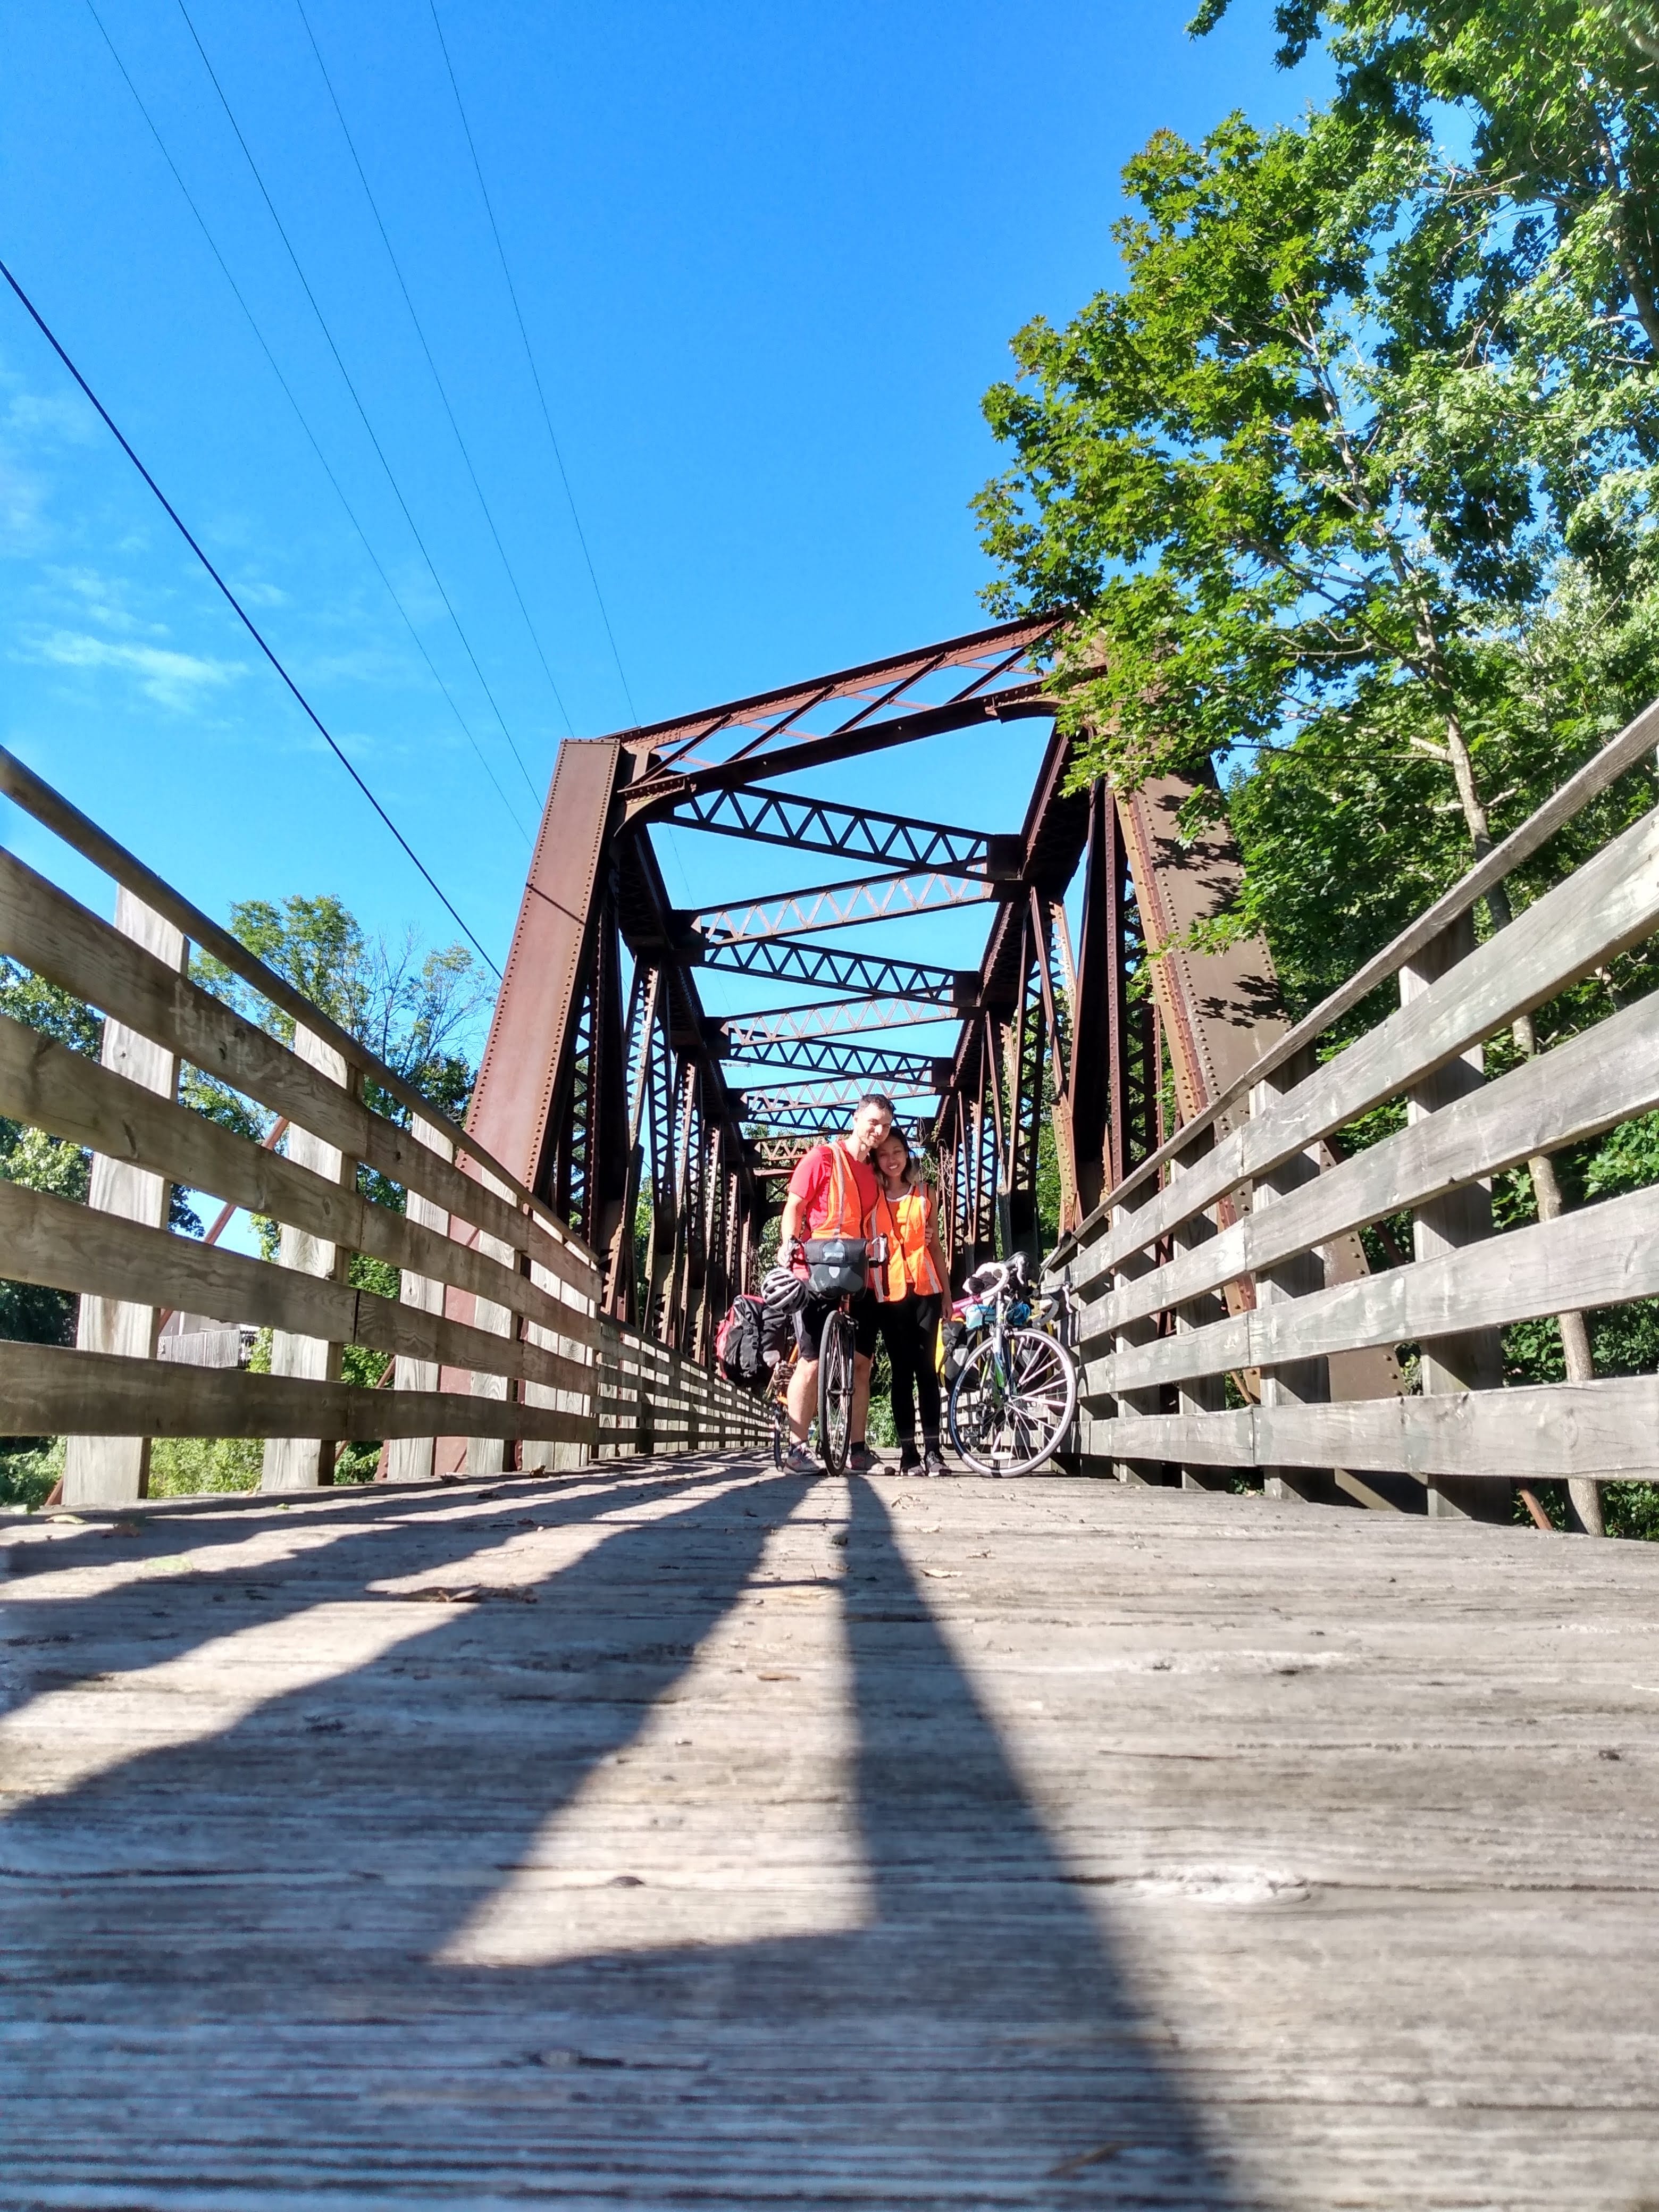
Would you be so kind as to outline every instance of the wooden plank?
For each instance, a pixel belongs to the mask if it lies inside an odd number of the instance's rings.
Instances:
[[[352,1286],[155,1229],[95,1214],[76,1202],[0,1180],[0,1229],[7,1270],[16,1279],[61,1289],[163,1304],[222,1320],[243,1321],[324,1340],[361,1345],[423,1361],[441,1360],[465,1370],[493,1364],[501,1374],[568,1390],[586,1390],[593,1370],[577,1360]]]
[[[1281,1304],[1264,1306],[1187,1334],[1161,1339],[1087,1362],[1084,1380],[1091,1396],[1149,1389],[1188,1376],[1322,1357],[1340,1349],[1430,1340],[1545,1315],[1594,1309],[1659,1294],[1659,1187],[1632,1192],[1468,1246]]]
[[[1297,1052],[1316,1043],[1338,1022],[1461,915],[1474,908],[1488,892],[1608,786],[1638,763],[1659,739],[1659,702],[1655,702],[1553,794],[1525,821],[1393,940],[1279,1039],[1255,1063],[1210,1103],[1194,1123],[1179,1129],[1124,1181],[1125,1190],[1158,1177],[1167,1160],[1183,1157],[1193,1138],[1220,1127],[1248,1088]],[[1083,1243],[1108,1226],[1112,1194],[1109,1192],[1091,1214],[1058,1244],[1052,1262],[1063,1267]]]
[[[74,848],[216,958],[272,1005],[325,1038],[352,1065],[361,1067],[411,1114],[442,1127],[450,1140],[511,1182],[515,1200],[532,1207],[544,1232],[583,1266],[597,1269],[598,1258],[564,1223],[536,1206],[529,1189],[513,1182],[506,1168],[435,1109],[417,1089],[326,1018],[281,975],[259,960],[237,939],[198,909],[4,748],[0,746],[0,789]]]
[[[554,1278],[538,1285],[447,1235],[448,1212],[411,1189],[407,1216],[375,1204],[356,1189],[341,1187],[174,1102],[154,1096],[25,1024],[0,1014],[0,1113],[165,1176],[170,1179],[388,1262],[404,1272],[446,1281],[503,1303],[574,1342],[591,1342],[597,1325],[592,1315],[559,1299]]]
[[[188,1366],[0,1340],[0,1401],[19,1434],[62,1433],[73,1424],[88,1434],[252,1437],[324,1436],[336,1441],[363,1441],[434,1434],[467,1424],[510,1439],[523,1437],[586,1442],[595,1433],[592,1416],[441,1393],[362,1389],[346,1384]]]
[[[147,1491],[149,1451],[148,1437],[92,1437],[72,1432],[66,1437],[63,1494],[68,1506],[136,1500]],[[94,1151],[88,1205],[95,1212],[159,1228],[168,1218],[169,1181],[117,1155]],[[155,1354],[159,1320],[157,1304],[93,1295],[81,1298],[76,1339],[83,1350],[149,1358]],[[154,1094],[170,1100],[178,1083],[178,1061],[173,1054],[112,1017],[104,1023],[100,1066],[140,1095]],[[172,923],[123,888],[118,894],[114,927],[119,937],[142,947],[168,971],[182,971],[189,957],[186,940]]]
[[[258,2212],[515,2207],[515,2212],[1631,2212],[1654,2201],[1659,1936],[1647,1851],[1659,1820],[1653,1751],[1656,1549],[1069,1480],[817,1483],[656,1462],[510,1492],[170,1503],[139,1532],[15,1522],[4,1735],[8,1851],[0,1924],[7,2033],[4,2195],[11,2207]]]
[[[461,1221],[471,1223],[532,1254],[548,1271],[585,1299],[598,1303],[598,1266],[550,1236],[544,1226],[331,1084],[256,1025],[133,945],[15,858],[0,852],[0,948],[50,980],[112,1012],[189,1062],[245,1092],[404,1188],[418,1189]]]
[[[1153,1454],[1243,1469],[1268,1464],[1338,1465],[1364,1472],[1405,1471],[1423,1479],[1457,1476],[1498,1483],[1589,1478],[1612,1480],[1659,1479],[1659,1376],[1640,1376],[1579,1384],[1561,1383],[1419,1397],[1243,1410],[1199,1417],[1158,1415],[1135,1425],[1133,1442]]]
[[[1087,1339],[1164,1304],[1174,1304],[1404,1207],[1418,1207],[1474,1180],[1659,1108],[1659,994],[1655,994],[1465,1097],[1353,1155],[1262,1214],[1248,1216],[1160,1270],[1139,1279],[1127,1297],[1113,1292],[1080,1308],[1079,1327]]]
[[[1152,1198],[1143,1210],[1146,1238],[1162,1235],[1191,1211],[1205,1206],[1427,1076],[1520,1014],[1545,1001],[1601,963],[1650,936],[1659,925],[1659,810],[1644,818],[1413,1000],[1324,1065],[1270,1110],[1229,1134],[1189,1173]],[[1116,1266],[1123,1232],[1105,1232],[1077,1253],[1069,1264],[1074,1289],[1085,1288]]]

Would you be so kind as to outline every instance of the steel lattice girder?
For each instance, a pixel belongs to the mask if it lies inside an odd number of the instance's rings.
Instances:
[[[942,997],[945,1002],[963,1010],[974,1006],[980,981],[974,973],[832,948],[803,945],[787,939],[765,939],[732,944],[710,945],[688,953],[687,958],[710,969],[758,975],[872,999]]]
[[[1006,878],[1018,873],[1018,839],[855,809],[803,795],[764,789],[719,789],[687,797],[656,820],[668,826],[698,829],[762,842],[969,878]]]
[[[776,691],[754,696],[690,716],[617,734],[639,765],[624,801],[629,820],[700,789],[743,785],[797,766],[821,765],[1009,712],[1054,712],[1028,674],[1035,658],[1063,626],[1064,617],[1050,616],[1019,620]],[[958,671],[969,677],[941,702],[924,704],[923,688]],[[848,703],[855,708],[816,734],[805,734],[799,726]],[[872,725],[878,713],[891,718]]]
[[[931,1000],[857,1000],[841,1004],[828,1003],[765,1010],[757,1013],[728,1017],[716,1023],[721,1052],[758,1049],[772,1044],[805,1038],[962,1020],[963,1010]]]
[[[777,1041],[762,1047],[726,1045],[715,1027],[716,1048],[727,1060],[740,1060],[746,1065],[768,1066],[767,1083],[782,1080],[781,1070],[790,1070],[864,1080],[912,1083],[919,1086],[933,1086],[937,1075],[939,1090],[947,1089],[951,1060],[923,1054],[805,1040]]]
[[[860,925],[975,903],[1006,895],[1001,886],[980,878],[903,872],[889,876],[849,881],[777,896],[742,907],[706,909],[682,917],[707,943],[731,945]]]
[[[771,1091],[740,1093],[742,1120],[746,1123],[768,1121],[776,1115],[808,1111],[850,1111],[867,1092],[869,1087],[857,1083],[845,1084],[828,1082],[815,1085],[806,1082],[793,1093],[775,1093]],[[933,1105],[936,1100],[929,1085],[900,1085],[891,1092],[896,1108],[901,1100],[912,1101],[918,1109]]]

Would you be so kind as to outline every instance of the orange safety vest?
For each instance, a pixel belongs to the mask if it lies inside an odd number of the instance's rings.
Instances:
[[[830,1140],[831,1164],[823,1215],[808,1225],[807,1235],[814,1239],[868,1239],[872,1233],[872,1217],[862,1212],[856,1176],[843,1139]]]
[[[888,1238],[886,1298],[896,1302],[909,1295],[926,1296],[941,1294],[942,1289],[928,1247],[933,1211],[931,1194],[926,1184],[917,1184],[896,1200],[890,1200],[884,1188],[878,1200],[878,1217]]]

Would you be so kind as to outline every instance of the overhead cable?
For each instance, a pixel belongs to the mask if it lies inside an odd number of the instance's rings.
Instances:
[[[273,669],[438,899],[499,981],[502,974],[325,725],[123,433],[9,267],[0,258],[0,273],[104,422]]]
[[[324,337],[395,497],[533,799],[538,794],[508,726],[421,533],[331,332],[264,180],[196,28],[185,0],[177,0],[178,7]]]
[[[574,726],[514,569],[440,372],[356,148],[303,1],[295,3],[402,296],[510,586],[567,730],[574,736]]]
[[[638,726],[640,718],[628,682],[587,541],[582,527],[501,234],[434,0],[428,1],[472,163],[558,472],[633,725]]]
[[[515,827],[528,841],[529,832],[506,795],[462,710],[380,560],[215,238],[93,1],[85,3],[131,96],[296,419],[389,598],[396,608],[413,642]]]

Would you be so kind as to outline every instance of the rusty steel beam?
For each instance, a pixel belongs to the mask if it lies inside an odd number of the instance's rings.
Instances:
[[[951,1060],[914,1052],[889,1051],[809,1040],[774,1042],[762,1046],[738,1046],[724,1040],[719,1024],[712,1026],[717,1048],[726,1061],[740,1060],[746,1065],[768,1066],[767,1082],[781,1079],[782,1070],[804,1071],[817,1075],[835,1075],[854,1079],[911,1081],[921,1086],[933,1086],[934,1077],[948,1078]],[[946,1087],[942,1079],[937,1087]]]
[[[811,1079],[799,1079],[799,1087],[742,1093],[743,1119],[748,1125],[767,1121],[774,1116],[813,1111],[830,1112],[850,1109],[875,1086],[859,1083],[811,1082]],[[915,1083],[890,1086],[883,1094],[891,1097],[896,1109],[901,1101],[914,1101],[919,1105],[932,1104],[933,1097],[930,1084]]]
[[[744,906],[699,910],[683,918],[708,944],[736,945],[787,936],[797,936],[977,903],[1006,895],[1001,885],[979,878],[902,872],[888,876],[849,881],[778,896]]]
[[[624,797],[624,815],[632,822],[699,792],[749,785],[759,775],[792,775],[990,721],[1054,716],[1057,706],[1038,678],[982,697],[969,697],[837,734],[800,738],[756,759],[748,753],[686,770],[653,770],[628,788]]]
[[[1064,617],[1024,617],[918,649],[678,718],[612,734],[642,760],[654,757],[666,767],[700,764],[715,749],[732,758],[738,750],[750,756],[819,710],[852,705],[854,712],[832,720],[830,735],[848,735],[879,711],[911,703],[930,679],[964,671],[969,678],[951,694],[951,703],[977,697],[1005,674],[1030,662],[1063,625]]]
[[[466,1125],[485,1147],[529,1188],[540,1190],[556,1095],[580,1008],[603,848],[623,755],[619,743],[604,740],[562,743]]]
[[[720,789],[689,795],[652,822],[653,825],[695,829],[801,851],[817,851],[917,871],[984,878],[1016,875],[1020,857],[1017,838],[858,809],[807,796],[768,789]]]
[[[963,1009],[930,1000],[901,1000],[825,1003],[769,1010],[725,1018],[714,1024],[723,1042],[721,1048],[741,1051],[805,1038],[945,1022],[961,1022]]]
[[[690,957],[707,969],[742,974],[838,991],[849,997],[915,999],[935,996],[961,1010],[975,1005],[980,978],[973,973],[833,947],[805,945],[787,939],[764,939],[703,946]]]

